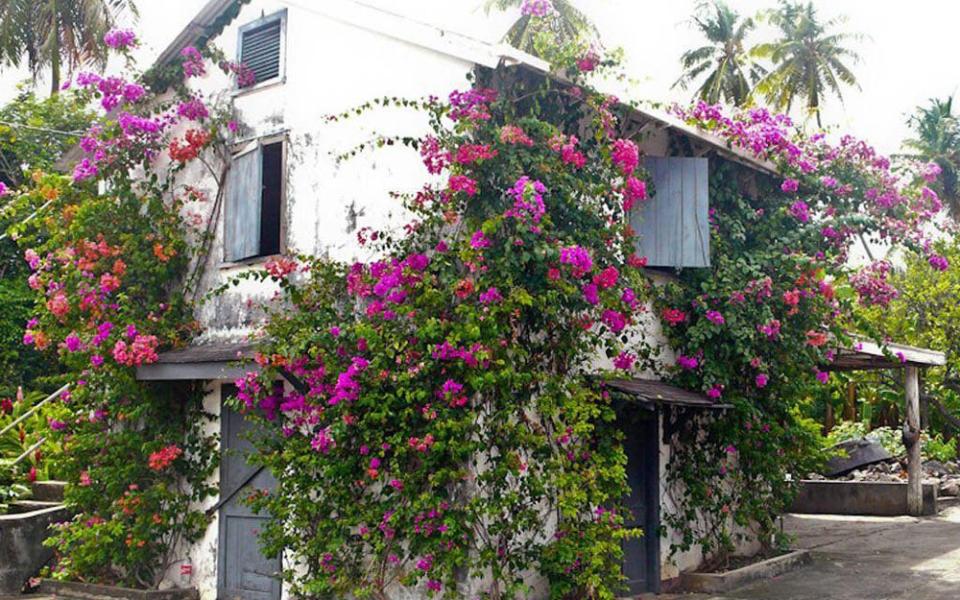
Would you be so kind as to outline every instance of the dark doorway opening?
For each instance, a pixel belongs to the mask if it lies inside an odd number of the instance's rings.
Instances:
[[[623,573],[629,593],[659,592],[660,584],[659,490],[659,411],[634,404],[623,406],[619,412],[618,423],[624,434],[624,448],[627,458],[627,478],[630,492],[625,502],[629,512],[626,523],[628,527],[642,527],[643,533],[642,537],[626,540],[623,544]]]

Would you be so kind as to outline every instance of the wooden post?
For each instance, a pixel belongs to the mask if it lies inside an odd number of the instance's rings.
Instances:
[[[905,370],[905,392],[906,400],[904,441],[908,454],[908,479],[907,506],[909,514],[916,516],[921,515],[923,506],[922,491],[922,473],[919,410],[919,369],[915,366],[907,366]]]

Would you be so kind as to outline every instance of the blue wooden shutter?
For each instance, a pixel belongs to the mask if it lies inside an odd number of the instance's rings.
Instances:
[[[261,148],[259,144],[255,149],[234,157],[227,177],[226,188],[225,227],[225,260],[230,261],[241,260],[259,255],[262,182],[262,167]]]
[[[669,267],[706,267],[710,265],[708,203],[708,160],[704,158],[682,157],[644,157],[644,166],[651,175],[655,192],[647,201],[638,203],[631,217],[631,224],[638,235],[638,254],[648,257],[648,266]]]

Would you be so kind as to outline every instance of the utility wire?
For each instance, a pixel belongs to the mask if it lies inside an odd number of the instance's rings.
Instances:
[[[0,121],[0,125],[9,126],[7,127],[26,129],[61,135],[73,137],[84,135],[87,132],[79,131],[68,131],[32,126],[20,123],[16,123],[4,121]]]

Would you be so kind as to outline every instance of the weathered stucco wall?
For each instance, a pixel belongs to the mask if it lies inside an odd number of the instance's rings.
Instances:
[[[190,80],[191,86],[207,98],[232,102],[240,125],[237,142],[280,134],[286,139],[285,208],[283,220],[288,251],[349,260],[366,257],[355,236],[359,228],[399,227],[406,222],[398,201],[390,197],[390,191],[417,191],[427,175],[415,151],[402,147],[390,147],[365,153],[339,164],[334,157],[378,135],[418,135],[426,132],[426,116],[412,109],[377,108],[360,117],[327,123],[326,118],[378,97],[422,98],[432,94],[444,98],[451,90],[469,87],[465,76],[473,69],[472,63],[325,17],[309,9],[269,0],[255,0],[242,9],[238,17],[213,43],[229,57],[236,57],[239,26],[261,17],[286,9],[285,79],[240,91],[233,90],[231,80],[212,65],[204,78]],[[275,289],[267,284],[243,285],[205,303],[198,315],[209,339],[238,338],[249,332],[259,317],[258,307],[273,296]],[[223,249],[223,207],[217,218],[216,240],[206,264],[203,289],[213,289],[248,267],[225,265]],[[199,212],[210,211],[216,187],[213,179],[199,168],[183,174],[182,180],[209,193],[208,203],[192,206]]]

